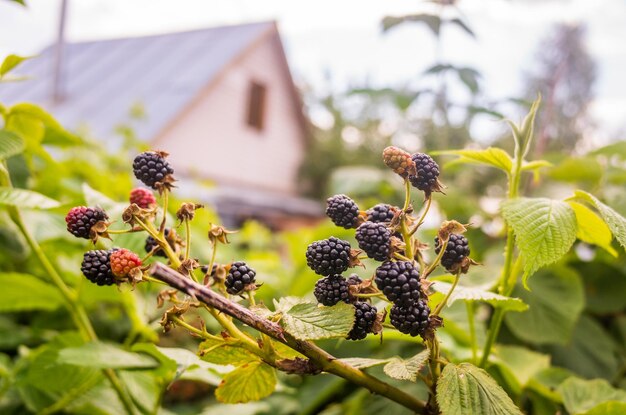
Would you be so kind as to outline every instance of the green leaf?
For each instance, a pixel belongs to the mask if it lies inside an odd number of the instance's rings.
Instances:
[[[281,323],[285,330],[300,340],[313,340],[331,338],[344,338],[352,328],[355,316],[354,306],[344,303],[338,303],[337,305],[330,307],[319,306],[312,303],[307,303],[303,304],[297,304],[290,308],[282,317]]]
[[[450,24],[454,24],[458,26],[462,29],[467,33],[473,37],[476,37],[475,33],[474,33],[464,21],[459,18],[454,18],[448,21]]]
[[[28,103],[19,103],[10,108],[7,117],[7,128],[22,134],[25,139],[39,143],[60,146],[69,146],[81,144],[83,142],[81,138],[65,130],[61,124],[50,114],[40,107],[36,105]]]
[[[577,238],[582,241],[591,244],[596,245],[604,249],[616,258],[618,255],[614,248],[611,246],[612,238],[612,233],[608,226],[599,216],[586,206],[576,202],[570,201],[569,203],[575,213],[577,222]]]
[[[578,274],[566,268],[556,267],[549,270],[540,271],[529,283],[532,292],[525,290],[519,285],[515,287],[513,294],[520,297],[529,307],[527,311],[520,313],[510,313],[505,315],[505,322],[514,335],[523,340],[533,344],[566,343],[570,338],[577,320],[584,307],[584,295],[582,282]]]
[[[482,164],[491,166],[502,170],[507,173],[511,172],[513,164],[511,157],[503,150],[499,148],[491,147],[483,150],[453,150],[436,152],[433,154],[452,155],[456,155],[461,157],[454,162],[465,163]]]
[[[23,57],[12,54],[5,58],[0,66],[0,78],[4,77],[8,73],[13,69],[26,60],[33,58],[32,56],[28,57]]]
[[[533,161],[527,162],[523,162],[521,169],[521,171],[531,171],[546,167],[551,167],[552,165],[553,164],[545,160],[535,160]]]
[[[626,159],[626,141],[622,140],[617,142],[600,148],[590,153],[592,155],[604,155],[610,157],[616,156],[622,160]]]
[[[626,219],[614,210],[608,206],[599,201],[597,198],[590,194],[581,190],[575,190],[575,197],[579,199],[587,202],[594,206],[598,211],[603,219],[609,227],[611,231],[622,247],[626,249]]]
[[[541,102],[541,97],[540,94],[532,104],[529,112],[519,127],[510,121],[507,121],[512,130],[515,143],[515,149],[514,156],[515,158],[519,157],[523,160],[525,159],[531,146],[535,122],[536,114]]]
[[[450,306],[457,300],[476,301],[484,301],[496,308],[502,308],[511,311],[524,311],[528,309],[528,305],[518,298],[507,297],[488,291],[477,288],[462,286],[458,285],[449,297],[447,305]],[[452,285],[448,283],[440,281],[435,281],[432,286],[434,290],[443,294],[447,294]]]
[[[394,358],[384,366],[383,371],[391,378],[399,380],[408,380],[414,382],[417,380],[418,373],[426,363],[430,355],[429,349],[426,349],[409,359]]]
[[[40,280],[32,275],[16,273],[0,273],[0,286],[4,287],[0,291],[0,312],[10,312],[36,310],[53,310],[64,304],[64,299],[55,287]]]
[[[259,361],[244,364],[225,376],[215,392],[218,401],[231,404],[238,403],[244,403],[252,401],[256,401],[268,396],[274,391],[277,382],[275,370],[271,366]]]
[[[575,213],[568,203],[544,198],[519,198],[503,202],[502,213],[506,221],[513,229],[516,236],[516,241],[524,259],[524,274],[522,280],[527,289],[527,278],[540,268],[555,262],[569,251],[576,238],[576,220]]]
[[[17,135],[9,131],[5,130],[0,130],[0,161],[21,153],[25,149],[25,144],[23,139]]]
[[[383,359],[361,358],[342,358],[344,359],[339,359],[340,361],[358,369],[361,369],[378,366],[384,364],[389,363],[391,359]]]
[[[610,401],[601,404],[593,408],[589,411],[584,414],[586,415],[624,415],[626,412],[626,403],[622,402]]]
[[[626,291],[626,270],[619,266],[618,263],[612,264],[598,261],[586,262],[579,261],[570,264],[582,277],[585,288],[585,295],[586,309],[594,314],[603,315],[619,313],[626,308],[626,297],[624,294]]]
[[[506,373],[506,377],[514,380],[516,392],[520,393],[523,388],[527,386],[532,377],[543,370],[550,367],[550,356],[532,351],[523,347],[513,346],[498,345],[495,350],[495,354],[489,359],[495,363]]]
[[[238,366],[252,361],[259,360],[259,358],[247,350],[232,343],[216,339],[207,339],[202,342],[199,347],[199,353],[202,360],[208,362],[220,365],[233,365]]]
[[[48,209],[58,207],[60,204],[56,201],[36,192],[28,190],[5,187],[0,187],[0,206],[4,205],[7,206],[12,206],[20,208],[41,209]]]
[[[418,14],[395,17],[389,16],[385,17],[382,21],[383,31],[387,31],[403,23],[411,22],[420,23],[426,24],[435,36],[439,36],[440,29],[441,23],[441,19],[438,15],[424,14]]]
[[[458,68],[457,73],[460,79],[467,87],[471,93],[476,94],[479,90],[479,86],[478,79],[480,75],[477,71],[471,68]]]
[[[153,358],[143,354],[128,352],[115,346],[104,343],[96,342],[92,342],[79,347],[67,348],[60,351],[58,362],[64,364],[103,369],[108,368],[120,369],[123,368],[153,368],[158,366],[158,362]]]
[[[598,183],[601,179],[603,174],[603,168],[601,165],[595,158],[587,157],[578,158],[568,157],[549,171],[549,175],[552,179],[569,183],[582,182]]]
[[[626,402],[626,391],[613,388],[606,380],[599,379],[589,380],[585,380],[574,377],[571,377],[561,384],[557,389],[561,394],[563,401],[565,407],[570,414],[581,414],[605,402],[612,401]]]
[[[443,415],[464,415],[471,414],[494,415],[522,415],[522,413],[502,388],[485,371],[467,363],[456,365],[449,363],[445,367],[437,384],[436,398]]]

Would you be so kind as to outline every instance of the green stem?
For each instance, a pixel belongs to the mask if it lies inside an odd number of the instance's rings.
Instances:
[[[169,190],[166,188],[163,193],[163,216],[159,229],[159,235],[163,237],[164,236],[165,228],[167,217],[169,198]]]
[[[422,273],[422,278],[425,278],[433,272],[439,264],[446,250],[448,242],[448,240],[445,240],[442,245],[439,254],[426,270]]]
[[[426,204],[421,216],[420,217],[417,223],[414,227],[408,234],[412,236],[419,228],[423,223],[428,213],[431,206],[432,200],[432,195],[430,195],[426,201]]]
[[[455,274],[455,279],[450,289],[443,299],[437,306],[435,310],[431,314],[435,316],[439,315],[439,314],[443,308],[446,304],[452,293],[458,284],[460,277],[460,271]]]
[[[476,335],[474,314],[475,310],[474,301],[466,301],[466,308],[468,317],[468,321],[470,334],[470,341],[472,353],[472,362],[475,364],[477,360],[477,344]]]
[[[185,250],[185,254],[184,258],[185,260],[189,259],[190,252],[191,238],[190,228],[190,224],[188,219],[185,219],[186,242]]]
[[[411,185],[408,179],[404,179],[405,191],[405,198],[404,205],[402,209],[403,212],[406,212],[410,204]]]

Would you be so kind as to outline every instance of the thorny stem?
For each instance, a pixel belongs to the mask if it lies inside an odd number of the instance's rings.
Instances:
[[[186,242],[185,250],[185,254],[184,258],[185,260],[189,259],[190,251],[191,239],[190,226],[189,219],[185,218],[184,222],[185,222]]]
[[[167,189],[166,188],[162,195],[163,199],[163,216],[159,229],[159,234],[162,238],[164,236],[165,228],[167,217],[168,208],[169,200],[169,190]]]
[[[455,274],[455,279],[450,289],[442,301],[438,304],[436,308],[431,314],[431,315],[438,316],[441,311],[446,304],[457,285],[459,281],[460,277],[460,271]]]
[[[425,409],[425,403],[385,382],[378,379],[337,359],[313,343],[296,339],[276,323],[258,316],[249,310],[219,295],[210,289],[191,280],[174,270],[160,263],[155,263],[149,272],[156,278],[181,291],[205,304],[217,314],[221,315],[226,314],[284,344],[306,356],[313,363],[323,371],[334,374],[383,396],[419,413],[423,413]]]

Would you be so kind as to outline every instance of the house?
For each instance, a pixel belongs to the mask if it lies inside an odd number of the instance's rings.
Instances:
[[[60,42],[47,48],[37,58],[23,63],[20,72],[32,78],[28,82],[0,85],[0,100],[8,105],[28,100],[49,109],[66,128],[78,129],[87,125],[90,136],[116,145],[115,127],[128,121],[128,110],[139,102],[144,109],[146,118],[134,126],[136,136],[150,143],[151,148],[169,152],[182,191],[214,205],[226,223],[233,226],[250,217],[259,219],[274,227],[317,219],[322,211],[319,203],[301,198],[298,193],[297,176],[299,167],[306,153],[308,134],[299,96],[294,86],[275,22],[262,22],[151,36],[72,43]],[[210,180],[216,186],[208,190],[197,185],[192,178]]]

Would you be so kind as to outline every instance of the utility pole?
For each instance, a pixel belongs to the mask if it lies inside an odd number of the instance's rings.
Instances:
[[[63,57],[65,38],[64,40],[67,9],[68,0],[61,0],[57,41],[55,46],[52,91],[52,98],[53,104],[59,104],[63,99],[63,78],[62,74],[63,68]]]

